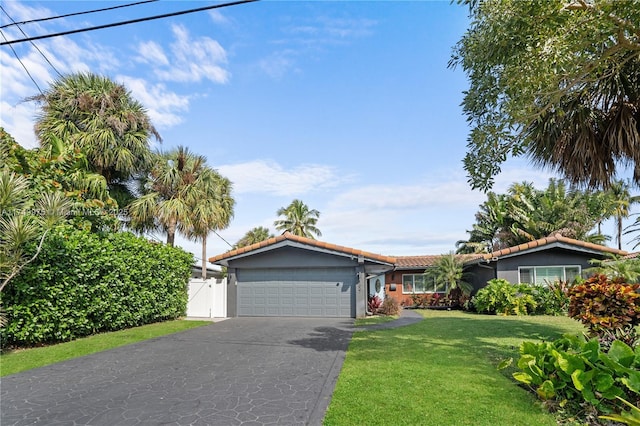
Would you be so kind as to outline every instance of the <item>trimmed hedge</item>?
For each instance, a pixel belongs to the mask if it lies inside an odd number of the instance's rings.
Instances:
[[[174,319],[185,314],[187,301],[187,288],[194,257],[181,249],[153,243],[129,233],[98,234],[67,228],[60,228],[49,234],[37,259],[20,273],[2,293],[2,302],[7,314],[8,324],[2,331],[2,344],[24,346],[65,341],[100,332],[117,330],[168,319]]]

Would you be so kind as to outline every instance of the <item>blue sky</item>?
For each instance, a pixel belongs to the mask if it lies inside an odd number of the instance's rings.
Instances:
[[[162,150],[182,144],[207,157],[210,164],[234,183],[235,216],[229,228],[218,233],[233,244],[254,226],[265,226],[275,232],[276,211],[296,198],[322,213],[318,224],[324,241],[388,255],[440,254],[454,249],[455,241],[466,238],[484,194],[469,188],[462,164],[469,129],[459,103],[468,84],[462,71],[446,68],[452,49],[468,26],[467,8],[445,1],[371,2],[265,1],[34,42],[61,73],[88,71],[104,74],[125,85],[146,108],[163,138]],[[0,117],[2,126],[26,147],[36,146],[32,128],[37,106],[20,101],[38,91],[7,45],[0,49]],[[151,4],[21,26],[31,36],[108,23],[215,4],[207,1],[162,1]],[[16,22],[119,4],[115,2],[46,1],[2,1],[6,11]],[[503,193],[511,183],[526,180],[543,189],[552,174],[532,168],[524,158],[507,162],[493,189]],[[42,89],[58,76],[29,42],[14,45],[14,49]],[[208,257],[228,250],[228,245],[212,233],[208,241]],[[200,256],[200,245],[179,239],[178,244]],[[8,40],[24,37],[13,28],[2,29]],[[10,22],[3,12],[1,24]]]

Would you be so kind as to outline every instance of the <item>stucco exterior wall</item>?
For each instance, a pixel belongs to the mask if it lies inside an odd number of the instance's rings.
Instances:
[[[553,250],[540,251],[502,259],[497,264],[497,278],[501,278],[515,284],[519,282],[519,275],[518,268],[526,266],[571,266],[576,265],[581,267],[581,271],[591,267],[589,260],[597,256],[592,254],[575,252],[559,249],[551,249]],[[597,257],[602,259],[602,256]]]

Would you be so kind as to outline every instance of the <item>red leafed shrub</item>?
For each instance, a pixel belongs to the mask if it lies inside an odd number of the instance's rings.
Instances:
[[[378,311],[380,307],[382,304],[382,300],[376,295],[372,296],[369,296],[368,301],[368,308],[369,312],[375,315]]]
[[[626,284],[618,280],[611,280],[605,275],[595,275],[584,282],[569,289],[568,293],[570,300],[568,313],[569,317],[579,320],[593,332],[597,334],[607,331],[632,328],[640,323],[640,284]]]

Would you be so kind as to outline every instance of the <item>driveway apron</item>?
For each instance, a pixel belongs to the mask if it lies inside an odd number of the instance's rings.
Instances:
[[[329,402],[353,331],[353,319],[273,318],[233,318],[225,321],[79,358],[5,377],[0,382],[0,422],[3,426],[32,424],[53,425],[250,425],[285,424],[320,425]]]

